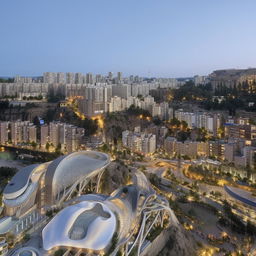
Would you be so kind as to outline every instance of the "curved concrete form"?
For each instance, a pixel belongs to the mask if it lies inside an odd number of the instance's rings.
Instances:
[[[3,195],[5,199],[15,199],[25,192],[24,191],[27,189],[30,179],[34,170],[37,166],[40,166],[38,164],[34,164],[21,169],[15,174],[9,183],[8,183],[3,192]]]
[[[47,169],[45,177],[45,183],[46,189],[50,195],[47,199],[48,204],[53,204],[57,199],[60,193],[64,193],[65,190],[78,181],[86,177],[87,179],[97,175],[110,163],[110,159],[108,155],[100,152],[92,151],[82,151],[70,154],[66,156],[62,156],[51,162]]]
[[[39,185],[39,180],[47,164],[36,164],[25,167],[18,172],[15,175],[4,189],[3,197],[3,201],[5,206],[5,211],[6,215],[18,217],[22,215],[32,207],[35,205],[35,200]]]
[[[23,204],[31,195],[32,193],[36,192],[37,188],[37,183],[29,183],[27,187],[23,194],[13,199],[4,199],[5,206],[6,205],[13,207]]]
[[[60,212],[57,216],[52,219],[44,229],[42,233],[43,239],[43,246],[45,250],[50,250],[59,246],[62,246],[78,248],[85,248],[98,251],[103,249],[110,243],[116,228],[116,217],[109,207],[101,202],[96,202],[84,201],[80,203],[66,208]]]
[[[97,253],[106,253],[111,246],[113,235],[117,233],[115,250],[110,253],[115,256],[120,247],[125,247],[125,255],[127,256],[135,249],[139,256],[143,244],[149,233],[154,225],[162,225],[167,216],[171,219],[173,225],[178,225],[178,220],[170,208],[167,200],[163,197],[157,195],[150,185],[143,173],[139,172],[135,174],[135,184],[128,185],[116,190],[109,197],[99,194],[88,194],[77,198],[78,204],[67,207],[54,217],[43,230],[43,245],[44,249],[53,251],[59,247],[65,247],[69,250],[71,248],[82,249],[91,250]]]
[[[30,247],[24,247],[15,252],[15,255],[18,256],[39,256],[41,255],[37,249]]]
[[[0,235],[4,235],[5,234],[11,230],[13,226],[17,221],[13,220],[12,217],[6,217],[8,216],[1,218],[0,221]]]
[[[34,216],[36,216],[37,212],[44,212],[45,208],[53,206],[71,198],[75,193],[79,194],[83,193],[88,183],[91,182],[90,187],[95,188],[99,187],[99,181],[105,167],[110,163],[110,159],[108,155],[103,153],[92,151],[80,151],[64,156],[58,158],[51,162],[47,162],[42,164],[34,164],[26,167],[17,172],[5,188],[3,194],[4,212],[6,216],[10,216],[18,218],[29,212],[34,211]]]

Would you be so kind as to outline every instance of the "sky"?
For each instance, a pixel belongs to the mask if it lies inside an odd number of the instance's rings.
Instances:
[[[151,77],[183,77],[197,75],[206,75],[217,69],[230,68],[241,68],[256,67],[256,0],[251,0],[0,0],[0,76],[36,76],[48,71],[55,72],[76,72],[100,74],[105,74],[110,71],[114,72],[122,71],[124,75],[137,75]]]

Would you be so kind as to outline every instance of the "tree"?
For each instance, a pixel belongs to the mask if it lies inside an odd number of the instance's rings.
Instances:
[[[17,169],[16,168],[6,167],[0,167],[0,175],[1,179],[0,180],[3,178],[8,179],[6,178],[11,178],[17,171]]]
[[[183,129],[187,129],[188,127],[188,123],[186,121],[182,120],[181,123],[181,125]]]
[[[104,143],[102,147],[101,148],[102,151],[104,152],[108,152],[109,150],[108,145]]]
[[[23,238],[23,241],[26,242],[29,240],[30,240],[30,234],[26,233]]]
[[[52,103],[56,103],[60,101],[65,99],[65,95],[61,92],[54,92],[54,90],[52,89],[50,89],[47,95],[47,101]]]
[[[6,238],[7,242],[9,245],[9,246],[13,246],[14,244],[15,236],[12,234],[8,234]]]
[[[33,148],[34,149],[36,149],[37,145],[37,143],[33,141],[32,140],[31,145]]]
[[[61,144],[59,143],[56,148],[55,151],[57,153],[61,153]]]
[[[189,132],[181,131],[180,130],[177,134],[177,140],[180,141],[184,142],[185,141],[189,138],[190,134]]]
[[[170,120],[170,121],[171,126],[175,126],[178,127],[182,124],[181,123],[177,118],[174,118]]]
[[[51,210],[47,210],[46,215],[47,217],[51,218],[53,215],[53,211]]]
[[[96,133],[98,129],[98,123],[97,119],[95,120],[90,119],[86,118],[84,118],[86,119],[81,121],[81,125],[85,130],[85,135],[88,136],[92,135]]]
[[[202,128],[198,128],[197,130],[198,134],[198,140],[201,141],[205,141],[206,139],[207,134],[207,130],[203,127]]]
[[[40,121],[38,117],[39,116],[35,116],[33,120],[33,124],[37,126],[40,126]]]
[[[14,82],[14,78],[0,78],[0,83],[13,83]]]
[[[184,155],[183,158],[185,160],[191,160],[191,157],[187,156],[189,155]]]
[[[173,98],[178,101],[185,101],[183,100],[190,101],[202,101],[202,99],[210,99],[213,93],[212,87],[210,83],[209,84],[196,86],[192,80],[189,81],[185,83],[186,84],[177,89],[174,89],[172,90]]]
[[[151,117],[151,115],[148,110],[145,110],[138,107],[135,107],[135,105],[131,105],[127,110],[128,111],[126,111],[128,115],[140,116],[141,114],[144,117]]]
[[[117,256],[122,256],[124,254],[119,250],[116,255]]]
[[[65,250],[63,249],[58,249],[58,250],[54,252],[54,256],[63,256],[65,252]]]
[[[188,212],[189,215],[194,217],[195,215],[196,217],[196,213],[194,209],[192,208],[190,208]]]
[[[9,101],[7,100],[3,100],[5,101],[0,101],[0,111],[2,111],[9,108]]]
[[[50,145],[50,143],[48,141],[46,144],[46,150],[49,151]]]
[[[153,123],[158,126],[161,125],[162,122],[159,117],[155,117],[153,120]]]
[[[37,97],[38,100],[42,100],[43,98],[41,94]]]
[[[246,230],[247,228],[247,233],[252,236],[256,234],[256,226],[252,224],[248,219],[247,221],[247,226]]]
[[[55,118],[55,114],[57,110],[56,108],[54,109],[48,109],[44,115],[44,120],[49,123],[50,122],[52,122]]]

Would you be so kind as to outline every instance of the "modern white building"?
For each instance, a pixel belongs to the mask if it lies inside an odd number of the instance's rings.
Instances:
[[[50,221],[43,230],[42,235],[45,254],[52,252],[59,248],[62,248],[70,252],[76,252],[80,250],[84,252],[88,252],[100,255],[107,253],[114,256],[123,246],[125,248],[124,253],[127,256],[134,250],[139,254],[145,249],[144,243],[148,234],[154,225],[163,225],[163,219],[171,221],[171,225],[178,225],[178,221],[173,212],[169,207],[168,201],[155,193],[144,174],[137,171],[134,177],[133,184],[122,187],[116,190],[109,196],[98,194],[89,194],[77,198],[77,204],[72,205],[65,208]],[[151,244],[148,240],[146,244]],[[115,245],[113,248],[113,241]]]
[[[70,199],[76,193],[80,194],[90,182],[96,183],[96,191],[98,188],[100,178],[105,168],[110,162],[109,156],[103,153],[92,151],[82,151],[59,157],[53,161],[42,164],[36,164],[25,167],[15,174],[3,191],[4,218],[0,219],[0,236],[4,236],[11,233],[17,235],[31,227],[31,225],[36,223],[41,220],[44,216],[46,209],[60,204],[66,200]]]

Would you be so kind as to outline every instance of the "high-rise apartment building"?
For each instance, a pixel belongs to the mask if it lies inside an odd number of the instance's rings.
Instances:
[[[86,76],[86,84],[93,84],[93,74],[91,73],[87,73]]]
[[[31,123],[28,121],[16,121],[10,123],[11,131],[11,140],[12,144],[17,145],[17,144],[25,142],[25,143],[32,142],[37,142],[36,130],[36,126],[35,126]]]
[[[79,100],[78,103],[79,110],[87,116],[93,116],[97,115],[102,114],[108,111],[108,103],[110,100],[112,94],[112,90],[110,85],[106,85],[98,86],[89,85],[85,87],[84,86],[83,95],[82,93],[83,99]]]
[[[121,83],[123,79],[122,74],[122,72],[117,72],[117,82],[120,83]]]
[[[66,83],[69,84],[74,84],[75,82],[75,74],[70,72],[66,73]]]
[[[0,122],[0,144],[3,145],[7,143],[8,141],[8,129],[9,123],[7,122]]]
[[[51,122],[49,126],[49,134],[50,142],[54,145],[52,146],[57,147],[59,145],[60,141],[60,123],[58,122]]]
[[[57,81],[56,82],[60,84],[65,84],[66,82],[66,80],[65,73],[61,72],[58,72],[57,75]]]
[[[47,72],[43,73],[43,82],[45,83],[52,84],[56,82],[56,73],[52,72]]]
[[[112,96],[119,96],[119,97],[127,99],[127,98],[131,96],[131,85],[127,84],[123,84],[121,85],[113,85],[112,88]]]
[[[70,153],[78,150],[81,143],[82,138],[84,135],[84,130],[83,128],[79,128],[73,125],[59,122],[51,122],[50,125],[50,142],[52,142],[55,148],[56,147],[61,146],[61,150]],[[45,128],[45,132],[47,131]]]
[[[112,80],[113,78],[113,74],[114,73],[110,72],[108,74],[108,79]]]
[[[122,132],[122,140],[123,146],[128,148],[132,150],[132,151],[139,152],[145,154],[150,154],[155,152],[156,148],[156,135],[149,133],[132,132],[127,130]]]
[[[42,125],[40,128],[40,143],[42,147],[45,147],[46,145],[49,141],[49,126],[45,124],[46,125]]]
[[[37,130],[36,126],[31,124],[32,125],[29,125],[27,129],[28,129],[28,142],[35,142],[36,144],[37,140]]]
[[[83,84],[83,77],[82,73],[75,73],[75,83],[78,84]]]
[[[95,76],[95,82],[98,83],[104,82],[104,77],[103,79],[102,75],[98,74]]]
[[[122,104],[122,98],[117,96],[113,96],[115,97],[112,97],[108,105],[108,111],[111,112],[116,112],[124,110],[125,108],[123,109],[124,106]]]

